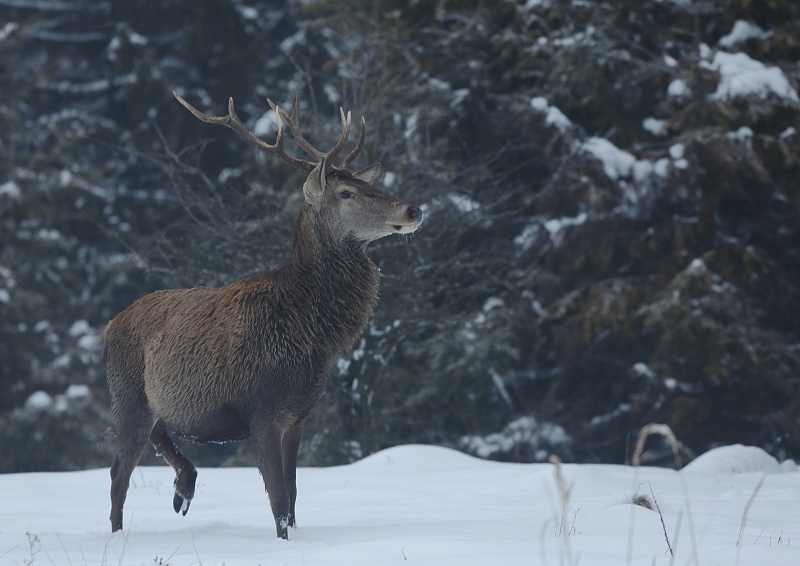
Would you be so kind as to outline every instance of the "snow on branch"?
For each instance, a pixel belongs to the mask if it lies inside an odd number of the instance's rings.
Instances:
[[[717,89],[711,98],[722,99],[731,99],[744,96],[755,95],[763,98],[769,95],[774,95],[796,102],[800,102],[797,94],[780,68],[776,67],[768,67],[744,53],[728,53],[720,51],[716,53],[711,63],[702,62],[700,66],[719,72],[721,79]]]
[[[115,86],[129,85],[137,82],[136,74],[130,73],[109,79],[102,79],[81,83],[77,83],[69,81],[50,82],[40,85],[39,88],[56,91],[61,93],[78,94],[83,94],[103,91]]]
[[[108,39],[108,34],[101,32],[67,32],[43,31],[27,31],[24,33],[25,37],[42,41],[46,41],[70,43],[83,43],[105,41]]]
[[[72,2],[63,2],[47,0],[0,0],[0,6],[21,9],[28,9],[53,12],[110,12],[110,2],[88,2],[84,3]]]

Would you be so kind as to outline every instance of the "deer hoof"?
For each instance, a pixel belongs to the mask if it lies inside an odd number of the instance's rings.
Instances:
[[[277,537],[288,541],[288,517],[280,517],[276,519]]]
[[[173,498],[173,508],[176,513],[181,513],[184,517],[188,511],[190,504],[190,499],[184,497],[176,492]]]

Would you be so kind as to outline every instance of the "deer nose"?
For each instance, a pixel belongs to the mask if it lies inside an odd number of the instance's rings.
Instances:
[[[419,207],[415,206],[409,206],[406,211],[406,215],[409,220],[420,222],[422,221],[423,213]]]

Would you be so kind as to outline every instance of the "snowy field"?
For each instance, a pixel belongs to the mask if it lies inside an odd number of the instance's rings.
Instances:
[[[261,478],[255,469],[200,469],[196,497],[186,518],[172,512],[172,470],[166,467],[146,467],[135,470],[125,509],[125,531],[111,535],[109,521],[109,469],[67,473],[0,474],[0,565],[7,565],[339,565],[344,566],[405,564],[470,565],[670,565],[800,565],[800,475],[792,461],[780,465],[760,449],[732,446],[709,452],[679,472],[656,468],[636,468],[612,465],[561,465],[562,489],[558,489],[557,467],[551,464],[506,464],[484,461],[447,449],[424,446],[403,446],[386,450],[348,466],[299,469],[298,529],[290,529],[290,541],[277,540]],[[654,511],[630,502],[646,497]],[[667,539],[676,556],[670,556]]]

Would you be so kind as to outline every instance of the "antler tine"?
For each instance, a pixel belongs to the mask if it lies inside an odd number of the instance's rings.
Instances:
[[[332,165],[333,161],[340,153],[346,143],[349,136],[351,125],[351,114],[348,110],[346,117],[343,110],[340,106],[340,113],[342,125],[342,133],[340,139],[336,144],[326,155],[328,162]]]
[[[281,117],[288,125],[296,142],[306,154],[318,162],[326,155],[312,146],[304,137],[301,131],[299,123],[299,116],[300,96],[298,92],[295,98],[294,113],[291,117],[283,110],[278,108],[270,99],[266,99],[273,109],[280,113]]]
[[[346,169],[350,164],[359,154],[363,147],[365,141],[366,131],[366,125],[364,117],[361,117],[360,124],[360,133],[358,142],[356,146],[348,155],[341,164],[340,169]]]
[[[229,100],[227,116],[215,117],[202,113],[173,91],[173,94],[178,101],[197,118],[205,123],[218,124],[226,126],[234,131],[252,146],[261,151],[275,155],[285,162],[297,168],[307,171],[312,171],[317,164],[290,156],[283,150],[283,134],[282,119],[285,114],[281,109],[270,102],[270,104],[276,113],[278,121],[278,131],[275,144],[270,145],[256,137],[245,127],[236,114],[232,96]]]
[[[304,137],[301,131],[299,123],[299,107],[300,97],[297,93],[295,100],[295,106],[294,113],[291,117],[284,111],[279,109],[281,116],[288,124],[294,138],[298,145],[312,158],[321,161],[325,156],[328,168],[333,168],[333,161],[341,152],[348,139],[351,126],[351,114],[349,111],[345,117],[344,110],[340,108],[340,113],[342,125],[342,134],[334,147],[329,152],[324,153],[313,147]],[[268,99],[270,106],[274,108],[279,108],[272,101]]]

